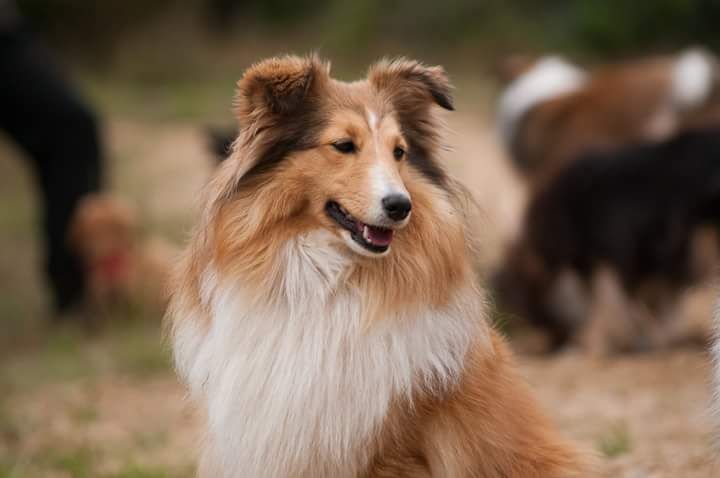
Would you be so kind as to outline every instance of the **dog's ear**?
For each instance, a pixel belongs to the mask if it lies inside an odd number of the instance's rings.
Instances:
[[[452,86],[444,70],[441,66],[428,67],[416,61],[401,58],[392,60],[382,60],[371,67],[367,77],[375,89],[386,93],[397,108],[405,109],[409,107],[419,107],[431,101],[447,110],[454,110],[451,92]]]
[[[441,147],[442,124],[433,112],[433,106],[437,105],[448,110],[454,110],[451,93],[452,87],[444,69],[438,66],[428,67],[418,62],[404,59],[383,60],[372,66],[368,74],[368,81],[373,89],[390,103],[399,122],[404,136],[409,144],[409,163],[415,166],[430,179],[437,183],[444,183],[446,177],[442,167],[435,159],[435,154]]]
[[[251,125],[264,118],[280,118],[289,116],[296,112],[308,102],[329,77],[328,66],[319,60],[315,54],[304,58],[293,56],[275,57],[264,60],[250,67],[244,74],[238,85],[236,100],[236,110],[240,124],[244,127]]]

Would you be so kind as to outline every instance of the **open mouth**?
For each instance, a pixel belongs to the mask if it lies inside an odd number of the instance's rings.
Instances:
[[[357,244],[374,253],[382,253],[388,250],[393,238],[394,232],[392,229],[366,224],[356,219],[351,215],[335,201],[327,201],[325,208],[327,213],[337,224],[350,233],[351,237]]]

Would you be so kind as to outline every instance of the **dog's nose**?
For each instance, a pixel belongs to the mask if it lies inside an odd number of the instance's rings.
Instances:
[[[409,214],[412,208],[412,204],[409,198],[402,194],[393,194],[382,198],[382,204],[383,208],[388,217],[396,221],[404,220]]]

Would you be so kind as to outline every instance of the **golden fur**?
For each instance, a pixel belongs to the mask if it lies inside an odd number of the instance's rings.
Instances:
[[[169,315],[178,371],[208,415],[208,447],[201,466],[201,476],[232,476],[240,470],[250,476],[471,477],[544,478],[589,476],[581,456],[559,436],[538,408],[516,370],[504,341],[485,322],[484,300],[475,272],[476,248],[472,240],[477,209],[468,193],[447,175],[436,161],[440,130],[434,106],[452,109],[449,82],[442,69],[405,60],[383,61],[372,67],[366,80],[345,84],[329,77],[329,66],[316,58],[281,57],[263,61],[248,70],[238,85],[237,112],[242,129],[231,156],[220,168],[209,186],[203,215],[175,276]],[[325,210],[328,199],[335,200],[361,221],[371,223],[376,201],[372,171],[382,171],[386,181],[404,187],[412,200],[412,214],[404,227],[397,226],[390,251],[375,258],[358,252]],[[423,334],[415,317],[429,317],[446,313],[417,345],[408,346],[421,365],[414,366],[409,356],[395,354],[410,334]],[[328,327],[326,340],[307,362],[287,347],[303,350],[315,332],[304,327]],[[304,392],[298,377],[317,380],[299,417],[291,411]],[[356,389],[368,399],[353,395],[346,398],[337,382],[352,388],[361,379],[380,384],[377,390]],[[334,149],[333,143],[347,137],[358,147],[353,155],[343,155]],[[292,327],[301,338],[274,344],[273,337]],[[389,358],[387,364],[377,355],[359,356],[367,342]],[[320,358],[331,353],[325,372],[311,375]],[[357,319],[362,327],[341,333],[338,344],[331,337]],[[377,418],[369,411],[385,398],[388,404]],[[390,154],[398,146],[408,151],[399,162]],[[332,432],[339,422],[358,432]],[[277,417],[282,423],[254,423],[264,417]],[[238,343],[258,333],[246,346],[256,351],[244,350]],[[240,416],[241,430],[227,424]],[[313,413],[329,422],[312,422]],[[463,333],[449,331],[451,321]],[[262,438],[244,443],[253,433]],[[284,362],[296,370],[278,369]],[[348,403],[337,403],[336,396],[345,397]],[[259,427],[274,429],[271,437]],[[433,338],[452,337],[438,344]],[[315,410],[317,401],[330,401]]]

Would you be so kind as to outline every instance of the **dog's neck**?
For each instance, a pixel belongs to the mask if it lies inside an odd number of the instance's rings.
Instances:
[[[368,320],[365,290],[348,282],[356,265],[352,256],[333,246],[329,232],[317,232],[296,238],[285,245],[277,290],[262,300],[247,294],[241,278],[229,281],[217,270],[207,269],[202,278],[202,295],[213,319],[203,339],[196,340],[196,330],[176,330],[176,352],[185,357],[184,347],[195,349],[192,360],[177,363],[195,392],[212,400],[208,403],[211,434],[224,438],[222,443],[212,443],[211,448],[225,465],[227,476],[338,476],[339,470],[360,469],[369,457],[371,441],[382,427],[393,403],[410,402],[421,389],[438,394],[451,388],[462,372],[465,354],[471,344],[486,337],[482,299],[471,285],[457,290],[452,300],[443,307],[421,306]]]

